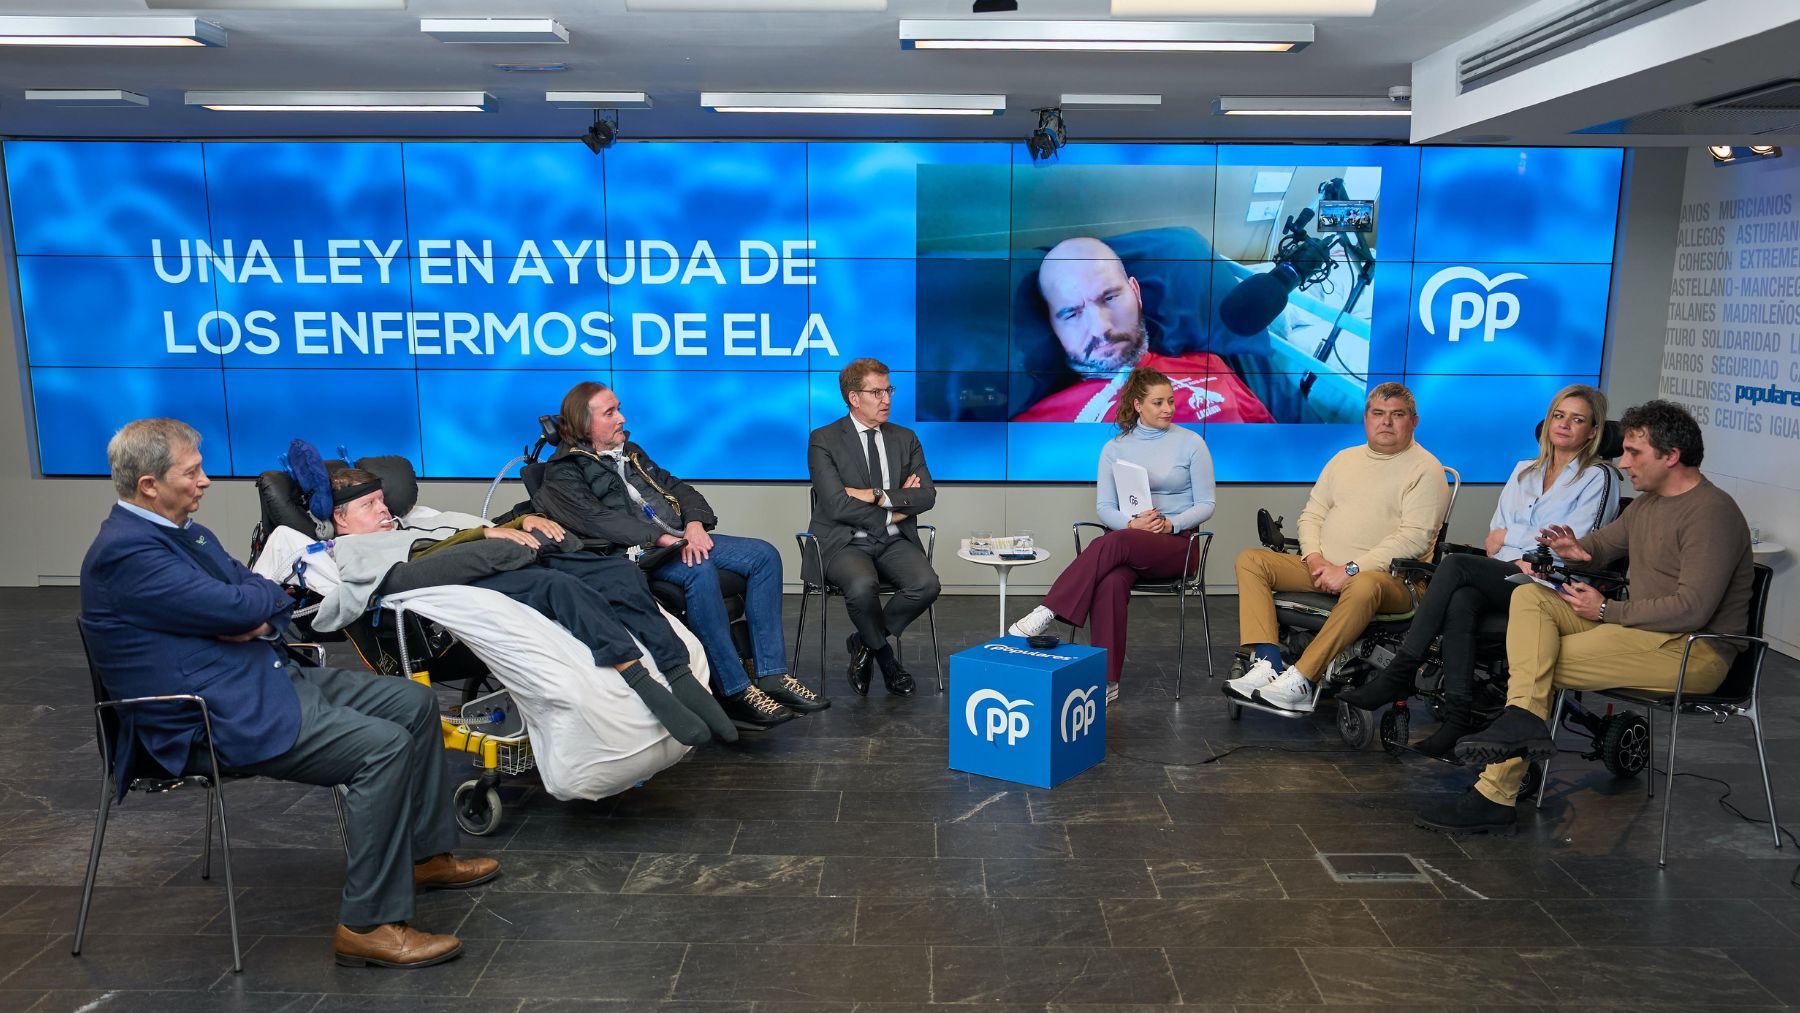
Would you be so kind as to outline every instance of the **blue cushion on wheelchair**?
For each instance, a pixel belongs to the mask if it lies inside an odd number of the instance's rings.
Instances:
[[[302,439],[295,439],[291,443],[286,456],[286,469],[293,479],[309,512],[317,519],[323,521],[332,517],[334,505],[329,475],[322,457],[314,446]]]

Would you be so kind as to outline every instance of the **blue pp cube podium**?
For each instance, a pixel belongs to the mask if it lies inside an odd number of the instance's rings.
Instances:
[[[949,768],[1049,789],[1102,761],[1105,755],[1106,651],[1092,646],[1065,644],[1049,651],[1033,650],[1022,637],[1007,636],[960,651],[951,658],[949,681]]]

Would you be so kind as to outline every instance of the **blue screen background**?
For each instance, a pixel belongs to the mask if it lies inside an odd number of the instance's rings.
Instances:
[[[1378,262],[1363,377],[1328,360],[1317,372],[1349,374],[1359,388],[1389,378],[1409,383],[1421,403],[1420,441],[1470,481],[1504,481],[1519,443],[1490,435],[1528,429],[1561,384],[1597,381],[1603,354],[1623,155],[1618,150],[1071,144],[1053,166],[1032,166],[1019,146],[1000,143],[624,143],[598,157],[570,142],[7,142],[4,147],[16,273],[41,468],[51,475],[105,475],[104,442],[121,423],[148,415],[177,415],[202,431],[214,470],[247,477],[269,468],[296,435],[332,453],[407,455],[426,477],[488,478],[527,444],[573,382],[593,378],[617,388],[634,437],[687,479],[804,480],[807,432],[843,414],[836,373],[853,357],[880,357],[895,371],[894,420],[918,429],[938,480],[1088,482],[1108,423],[1007,423],[1012,300],[1042,250],[1020,223],[1035,213],[1022,193],[1096,166],[1151,173],[1342,165],[1380,171]],[[1360,426],[1343,423],[1194,424],[1210,445],[1221,482],[1309,482],[1335,449],[1361,440]],[[1517,317],[1488,336],[1479,324],[1453,333],[1452,315],[1479,302]],[[1202,252],[1203,285],[1224,293],[1246,267]],[[1221,202],[1192,209],[1189,225],[1244,219]],[[950,200],[954,227],[924,234],[922,212]],[[956,168],[952,195],[929,188],[921,166]],[[457,267],[457,252],[488,256],[493,281]],[[949,278],[966,305],[933,307],[936,280]],[[949,311],[960,347],[926,340]],[[795,259],[770,281],[768,249]]]

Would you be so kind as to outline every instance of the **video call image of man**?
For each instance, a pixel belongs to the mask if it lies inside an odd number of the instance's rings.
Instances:
[[[1265,329],[1247,337],[1207,328],[1216,315],[1217,293],[1208,298],[1211,246],[1190,228],[1166,228],[1116,237],[1110,242],[1094,237],[1071,237],[1051,247],[1035,274],[1035,292],[1021,292],[1021,314],[1033,309],[1050,331],[1050,339],[1038,343],[1017,327],[1020,359],[1016,364],[1035,383],[1049,388],[1012,416],[1012,422],[1111,421],[1128,373],[1139,366],[1169,375],[1176,391],[1176,423],[1256,423],[1305,421],[1296,378],[1274,374],[1270,361],[1273,340]],[[1113,243],[1130,248],[1154,274],[1142,280],[1133,275]]]
[[[693,678],[686,647],[657,607],[637,567],[626,560],[605,558],[582,550],[579,540],[545,517],[523,516],[504,526],[419,529],[400,528],[385,502],[380,479],[370,472],[348,467],[332,474],[334,537],[330,552],[340,571],[341,583],[322,603],[313,624],[324,630],[339,629],[361,614],[375,597],[426,587],[467,585],[496,591],[524,604],[562,626],[592,651],[596,666],[613,668],[678,742],[692,746],[712,740],[737,741],[737,730],[708,690]],[[649,673],[637,642],[652,656],[667,683],[667,689]]]
[[[917,516],[935,506],[936,491],[916,433],[889,420],[895,390],[887,367],[877,359],[865,358],[852,361],[840,373],[840,390],[849,414],[810,433],[808,463],[813,500],[811,531],[817,536],[820,560],[802,557],[810,579],[823,579],[843,591],[847,611],[856,631],[848,637],[849,681],[857,695],[867,695],[873,665],[879,664],[888,693],[908,697],[916,686],[888,639],[899,635],[937,599],[941,587],[918,534]],[[879,598],[883,581],[896,588],[884,607]]]

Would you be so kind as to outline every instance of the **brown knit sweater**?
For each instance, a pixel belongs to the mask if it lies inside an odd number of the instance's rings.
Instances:
[[[1605,622],[1670,634],[1705,633],[1744,634],[1747,628],[1753,573],[1753,559],[1747,522],[1733,498],[1703,477],[1699,485],[1674,497],[1640,493],[1615,521],[1579,540],[1579,544],[1602,566],[1629,554],[1630,600],[1608,604]]]

